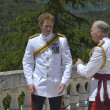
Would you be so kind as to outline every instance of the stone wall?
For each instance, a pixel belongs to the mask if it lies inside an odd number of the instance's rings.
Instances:
[[[21,93],[23,90],[26,94],[28,92],[27,85],[26,81],[24,77],[23,72],[22,70],[15,70],[17,71],[12,71],[0,72],[0,110],[3,110],[3,106],[2,101],[4,98],[5,96],[6,98],[7,93],[12,97],[11,106],[13,106],[13,108],[18,108],[18,97]]]
[[[17,110],[19,109],[18,102],[18,98],[22,91],[26,94],[29,95],[29,91],[28,90],[26,81],[24,77],[23,71],[21,70],[14,70],[16,71],[12,71],[0,72],[0,110],[3,110],[3,102],[2,104],[3,99],[7,96],[8,93],[10,95],[12,99],[11,100],[10,108],[13,108],[9,110]],[[70,78],[70,85],[71,87],[69,96],[66,94],[65,93],[64,100],[65,104],[68,105],[69,103],[69,109],[72,110],[87,110],[88,93],[89,93],[91,82],[91,78],[85,78],[78,76],[76,71],[73,65],[71,80]],[[47,105],[44,110],[46,110],[46,108],[48,108],[48,107]],[[26,109],[21,109],[24,110],[28,110]],[[28,101],[27,103],[29,103]],[[48,110],[50,109],[47,109]]]

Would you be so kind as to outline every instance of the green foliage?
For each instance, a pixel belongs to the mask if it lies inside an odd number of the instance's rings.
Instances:
[[[20,69],[22,68],[22,64],[21,66],[22,61],[23,53],[24,55],[23,51],[19,50],[21,51],[19,51],[8,52],[1,54],[1,57],[2,61],[0,62],[2,62],[0,66],[0,70],[2,71],[6,71]]]
[[[4,2],[4,4],[0,4],[0,9],[4,11],[0,12],[2,16],[0,16],[1,22],[0,22],[2,29],[0,32],[1,36],[0,37],[0,71],[6,71],[11,70],[22,69],[22,60],[24,52],[29,36],[36,33],[36,30],[38,30],[37,23],[37,12],[39,12],[41,8],[39,4],[38,3],[34,3],[28,4],[30,3],[25,3],[21,2],[17,3],[10,2],[10,4],[7,4],[8,0],[7,2]],[[39,5],[39,9],[38,7]]]
[[[6,110],[10,108],[11,101],[11,97],[8,93],[6,97],[4,97],[4,98],[2,102],[3,102],[3,104],[4,110]]]
[[[31,33],[37,30],[38,30],[38,22],[37,24],[38,13],[34,12],[31,12],[27,14],[22,14],[16,17],[16,20],[9,23],[9,31],[13,32],[12,31],[23,33],[25,34],[26,31],[26,33],[31,32],[29,33],[33,34]]]
[[[6,35],[7,31],[8,33],[8,28],[7,26],[9,22],[15,20],[15,18],[21,14],[26,14],[27,12],[27,14],[31,12],[40,12],[41,10],[44,6],[40,4],[37,2],[29,3],[28,1],[30,0],[26,0],[24,1],[26,2],[22,2],[25,0],[18,0],[20,2],[15,2],[12,0],[8,0],[4,1],[4,2],[0,4],[0,22],[1,20],[0,25],[0,35]]]
[[[18,102],[19,108],[23,105],[25,97],[25,95],[23,91],[22,91],[18,98]]]

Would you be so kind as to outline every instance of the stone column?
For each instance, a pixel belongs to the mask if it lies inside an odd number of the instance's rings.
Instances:
[[[4,91],[0,91],[0,110],[3,110],[3,105],[2,101],[4,98],[3,94],[1,93]]]
[[[66,92],[63,99],[63,105],[64,103],[63,108],[67,108],[68,107],[70,103],[70,98],[68,94],[67,96],[67,90]]]
[[[77,79],[71,79],[70,82],[71,86],[70,97],[70,110],[78,110],[79,102],[79,96],[76,90],[77,80]],[[74,82],[72,81],[74,80]]]
[[[80,80],[79,78],[80,82],[79,95],[79,109],[83,110],[87,110],[87,101],[88,97],[87,93],[85,89],[85,84],[87,80],[85,79],[87,78],[81,78],[80,76]]]
[[[12,89],[11,89],[10,93],[11,97],[11,99],[10,109],[18,109],[19,108],[18,103],[18,95],[19,97],[18,89],[16,88]]]

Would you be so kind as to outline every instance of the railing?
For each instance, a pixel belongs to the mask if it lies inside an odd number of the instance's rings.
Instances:
[[[22,92],[24,92],[26,96],[25,99],[24,104],[21,108],[21,110],[28,110],[29,108],[29,92],[27,86],[27,84],[25,80],[24,75],[22,70],[15,70],[17,71],[12,71],[0,72],[0,110],[4,110],[3,103],[4,98],[9,94],[11,97],[11,101],[9,110],[19,110],[18,98]],[[68,109],[73,110],[87,110],[88,97],[89,89],[90,91],[91,78],[85,78],[78,76],[74,66],[73,65],[72,71],[72,75],[70,81],[70,85],[68,89],[70,88],[69,95],[65,94],[63,102],[64,103],[63,108],[68,107]],[[50,109],[49,108],[49,106],[46,102],[42,110]]]

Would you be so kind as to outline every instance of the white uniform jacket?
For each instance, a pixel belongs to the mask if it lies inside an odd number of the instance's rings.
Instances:
[[[106,42],[101,46],[104,48],[106,55],[106,63],[104,67],[100,70],[100,66],[101,67],[103,63],[103,59],[101,47],[95,47],[95,48],[89,62],[88,61],[87,65],[85,65],[79,64],[77,67],[77,71],[81,76],[90,77],[94,75],[95,73],[106,74],[110,74],[110,39],[108,37],[104,37],[102,40]],[[97,92],[97,86],[98,80],[93,78],[92,80],[90,93],[89,100],[91,101],[95,101],[95,97]],[[104,100],[103,95],[104,94],[103,87],[103,82],[102,85],[100,92],[100,96],[102,101]],[[107,83],[107,88],[109,97],[110,99],[110,80],[108,80]]]
[[[28,85],[33,84],[35,85],[37,92],[36,90],[36,95],[47,97],[54,97],[58,96],[58,88],[60,84],[61,83],[66,84],[64,85],[68,86],[71,74],[72,64],[72,59],[70,51],[66,38],[62,37],[58,37],[60,38],[45,51],[35,58],[34,57],[33,55],[35,51],[45,44],[46,44],[46,42],[50,40],[55,36],[53,33],[46,37],[41,33],[40,35],[31,39],[29,39],[25,52],[23,60],[23,68],[25,77],[28,84]],[[61,94],[59,95],[64,95],[65,91]]]

